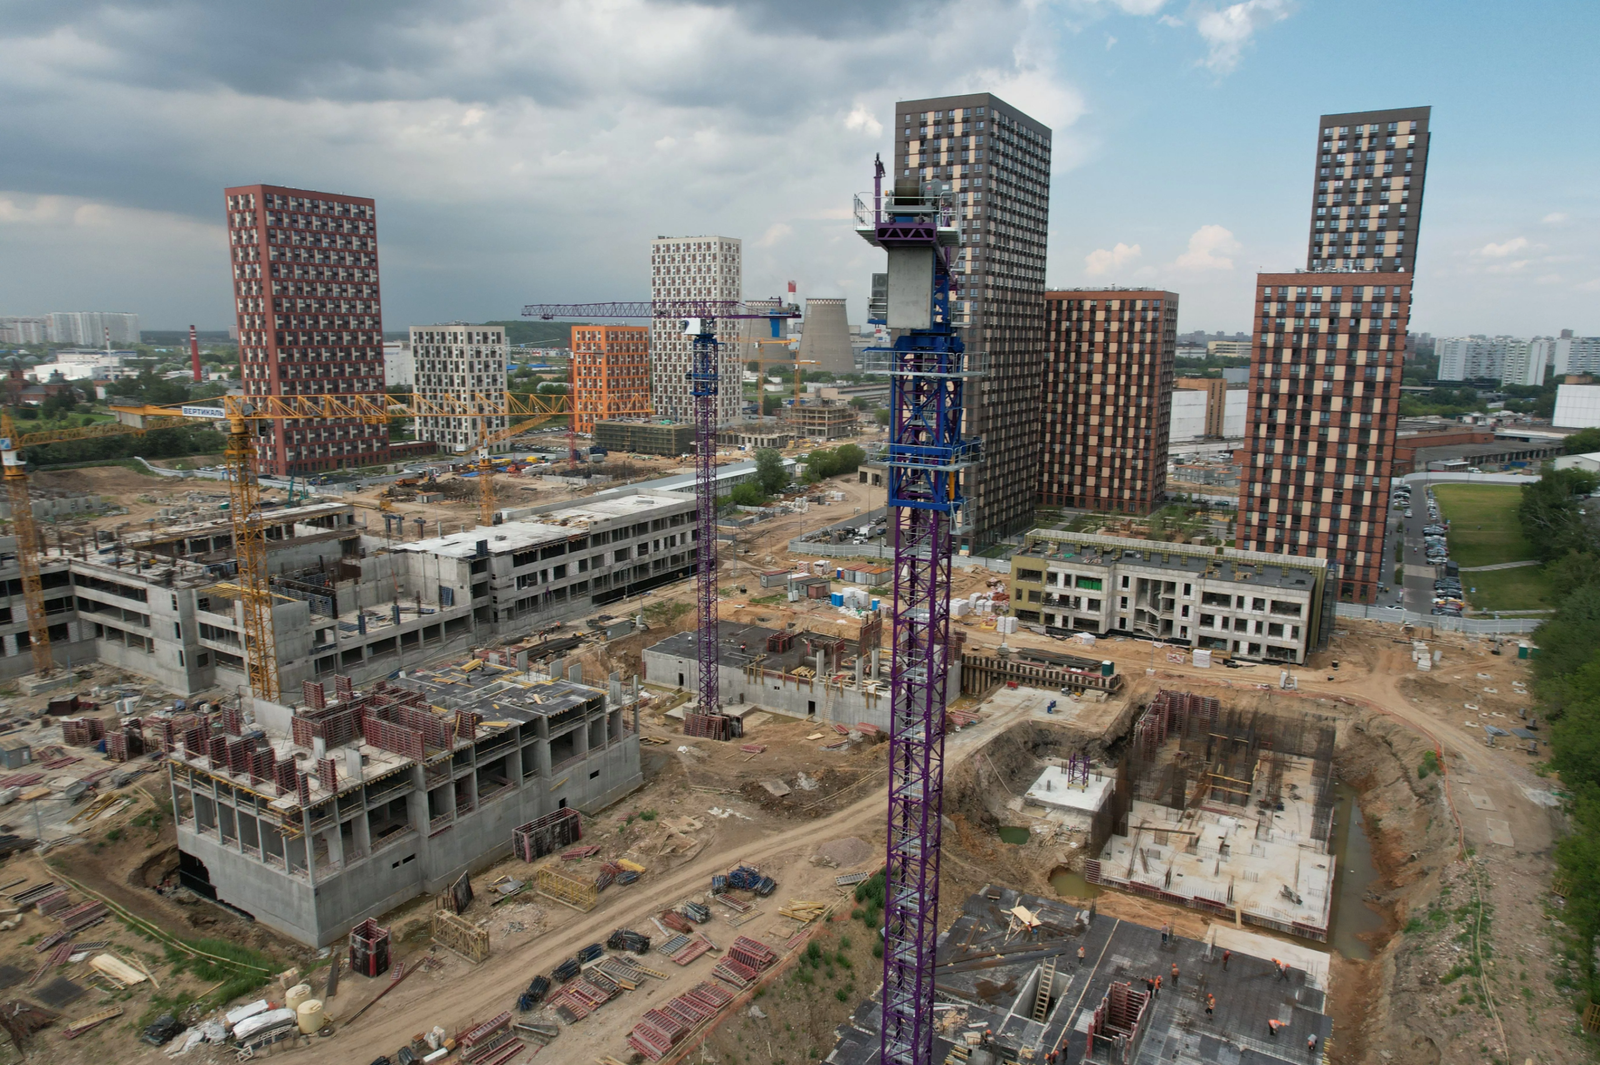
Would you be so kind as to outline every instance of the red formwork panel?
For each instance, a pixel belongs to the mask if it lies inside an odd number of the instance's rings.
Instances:
[[[379,748],[419,760],[425,757],[422,733],[375,717],[369,713],[365,718],[365,735],[368,743]]]

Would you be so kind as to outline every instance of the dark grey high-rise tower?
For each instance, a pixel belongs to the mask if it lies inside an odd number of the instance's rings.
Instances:
[[[968,436],[982,439],[981,461],[966,479],[965,537],[978,548],[1029,526],[1038,492],[1041,430],[1040,401],[1045,356],[1044,300],[1051,143],[1051,130],[990,93],[904,101],[896,105],[893,179],[915,178],[949,185],[957,202],[962,240],[953,269],[960,290],[952,294],[952,316],[971,352],[981,356],[987,372],[967,394]]]
[[[1312,270],[1357,270],[1414,273],[1428,151],[1430,106],[1321,116],[1306,267]]]

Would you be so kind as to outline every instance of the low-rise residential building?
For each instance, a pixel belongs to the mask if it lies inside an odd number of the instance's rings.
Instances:
[[[1035,530],[1026,535],[1023,548],[1012,558],[1009,582],[1013,614],[1022,622],[1042,625],[1047,632],[1061,636],[1076,632],[1133,635],[1259,660],[1299,664],[1326,642],[1334,600],[1326,594],[1328,562],[1323,559],[1053,530]]]

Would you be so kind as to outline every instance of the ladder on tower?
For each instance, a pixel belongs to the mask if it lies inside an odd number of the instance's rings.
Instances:
[[[1042,1023],[1047,1019],[1055,972],[1055,960],[1051,957],[1042,966],[1031,1019],[1036,1022]]]

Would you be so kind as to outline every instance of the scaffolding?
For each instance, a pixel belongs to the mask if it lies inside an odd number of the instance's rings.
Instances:
[[[437,910],[434,915],[432,926],[432,940],[476,964],[484,961],[490,954],[489,931],[446,910]]]
[[[539,893],[583,912],[591,911],[598,903],[598,888],[592,883],[588,883],[565,876],[548,867],[537,871],[534,882]]]

